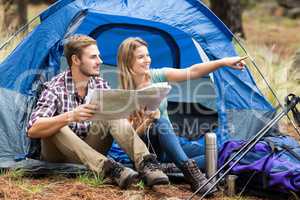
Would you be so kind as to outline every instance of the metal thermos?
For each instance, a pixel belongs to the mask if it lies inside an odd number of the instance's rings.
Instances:
[[[217,170],[217,159],[218,161],[217,154],[217,138],[215,133],[211,132],[205,134],[205,153],[206,171],[207,177],[209,178],[214,175]],[[215,178],[211,181],[214,182],[216,181],[216,178]]]

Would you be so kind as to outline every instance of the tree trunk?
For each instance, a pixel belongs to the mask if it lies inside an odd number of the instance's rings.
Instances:
[[[245,37],[242,25],[242,10],[240,0],[210,0],[210,3],[212,11],[228,26],[233,33],[238,34],[242,37],[244,38]]]
[[[27,0],[2,0],[1,2],[3,6],[4,9],[3,24],[2,30],[5,30],[8,34],[12,34],[22,26],[26,24],[27,22],[27,4],[28,4]]]
[[[278,4],[282,7],[283,7],[285,12],[283,13],[287,16],[294,19],[300,17],[300,0],[277,0]]]
[[[18,4],[18,9],[20,25],[21,26],[25,25],[27,22],[27,14],[28,0],[17,0]]]
[[[32,4],[42,4],[40,3],[52,4],[56,2],[58,0],[29,0],[29,3]]]
[[[290,9],[295,8],[299,8],[300,6],[300,1],[298,0],[277,0],[278,4],[283,7]]]

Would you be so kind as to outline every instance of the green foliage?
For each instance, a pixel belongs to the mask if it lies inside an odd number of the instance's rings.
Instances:
[[[143,180],[140,180],[136,185],[140,190],[144,190],[145,186],[145,182],[144,184]]]
[[[19,187],[25,191],[31,194],[34,194],[41,193],[46,186],[41,184],[33,185],[29,183],[25,182],[22,182],[18,184]]]
[[[27,175],[25,171],[20,169],[15,170],[3,171],[1,175],[6,176],[10,182],[23,190],[31,194],[34,194],[42,192],[45,187],[47,187],[47,185],[41,184],[33,184],[31,180],[31,179],[26,178]]]
[[[0,176],[4,175],[6,172],[6,170],[2,169],[0,169]]]
[[[104,184],[104,180],[102,175],[101,177],[101,175],[94,172],[88,172],[78,176],[77,180],[82,183],[86,184],[93,187],[98,187]]]
[[[16,169],[18,170],[12,170],[8,172],[8,176],[13,180],[22,180],[23,176],[24,178],[26,174],[24,170],[20,169]]]

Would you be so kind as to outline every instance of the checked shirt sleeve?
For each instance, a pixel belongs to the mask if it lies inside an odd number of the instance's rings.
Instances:
[[[54,116],[57,110],[58,98],[56,94],[52,91],[47,89],[45,89],[42,93],[37,103],[36,107],[32,113],[28,124],[27,130],[29,130],[39,117],[50,117]]]

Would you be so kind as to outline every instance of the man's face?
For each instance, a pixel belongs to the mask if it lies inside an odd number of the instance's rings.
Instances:
[[[81,74],[88,77],[93,76],[99,76],[100,70],[100,65],[102,62],[98,48],[96,45],[90,45],[83,49],[82,54],[80,59],[79,70]]]

